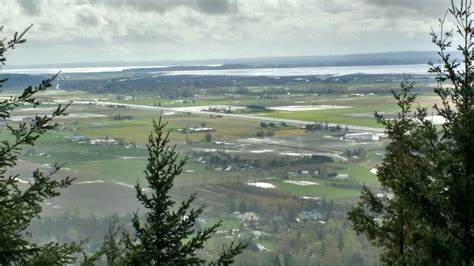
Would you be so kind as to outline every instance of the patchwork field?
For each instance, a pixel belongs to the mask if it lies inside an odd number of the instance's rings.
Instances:
[[[384,113],[390,116],[398,111],[398,109],[392,96],[363,95],[329,96],[306,95],[302,96],[294,95],[294,96],[264,99],[256,98],[228,97],[212,98],[194,98],[184,101],[168,101],[160,99],[156,99],[122,100],[117,102],[147,105],[159,105],[163,107],[174,107],[195,110],[192,106],[197,107],[200,109],[215,105],[226,106],[232,106],[233,110],[272,118],[298,120],[304,121],[359,126],[380,128],[381,126],[374,120],[374,112]],[[431,108],[435,100],[434,96],[419,96],[418,99],[420,106]],[[240,109],[248,106],[261,106],[267,109],[256,111]]]
[[[183,158],[188,155],[188,161],[182,174],[175,181],[175,191],[190,191],[198,186],[231,184],[237,182],[256,186],[263,193],[269,190],[306,199],[354,200],[358,197],[362,183],[377,189],[376,176],[370,172],[381,158],[385,141],[360,140],[356,141],[343,139],[347,131],[306,131],[300,127],[283,125],[264,126],[260,122],[212,116],[183,114],[163,115],[168,124],[171,139]],[[65,210],[86,210],[95,206],[93,211],[104,210],[126,212],[136,207],[136,203],[115,205],[122,200],[116,194],[127,193],[126,198],[134,198],[133,187],[137,181],[142,181],[147,155],[145,147],[152,127],[152,121],[158,119],[161,112],[150,110],[139,110],[120,107],[80,104],[84,100],[99,98],[107,101],[114,100],[112,95],[96,96],[68,93],[79,102],[69,107],[70,115],[57,120],[58,129],[42,136],[34,147],[25,147],[21,157],[24,162],[22,171],[39,167],[46,170],[56,163],[64,166],[58,176],[69,176],[77,178],[72,192],[45,206],[49,214]],[[392,98],[387,96],[347,97],[292,96],[273,99],[257,99],[243,98],[199,100],[191,103],[161,102],[161,105],[178,106],[185,108],[214,105],[245,107],[252,104],[263,104],[270,109],[254,115],[262,116],[365,126],[378,126],[370,114],[377,110],[388,113],[396,111]],[[25,106],[16,111],[14,115],[22,119],[36,115],[48,114],[56,105],[52,103],[36,108]],[[97,195],[105,200],[96,206],[81,195]],[[123,102],[142,104],[154,104],[155,98]],[[61,93],[46,95],[50,101],[62,101]],[[208,128],[209,132],[185,132],[190,128]],[[329,161],[311,161],[313,156],[321,156]],[[347,156],[357,151],[358,156],[363,150],[363,158]],[[348,176],[344,179],[325,178],[332,175]],[[258,136],[258,132],[272,132],[267,136]],[[429,97],[422,97],[423,105],[429,101]],[[206,139],[207,134],[211,134],[211,139]],[[23,181],[29,182],[27,176]]]

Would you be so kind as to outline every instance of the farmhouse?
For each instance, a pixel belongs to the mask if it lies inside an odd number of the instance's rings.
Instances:
[[[189,128],[183,128],[177,129],[178,132],[185,133],[205,132],[210,132],[214,131],[214,129],[209,127],[193,127]]]
[[[337,174],[337,177],[336,175],[335,179],[340,180],[345,180],[349,178],[348,174]]]
[[[74,142],[82,142],[86,140],[87,139],[83,136],[79,136],[75,135],[76,136],[72,136],[71,141]]]
[[[304,212],[299,213],[296,219],[297,222],[312,221],[322,220],[322,215],[320,212],[314,211],[302,211]]]
[[[93,145],[106,144],[115,144],[118,142],[115,139],[111,138],[107,138],[103,139],[93,139],[89,140],[89,143]]]
[[[245,222],[256,222],[260,220],[260,218],[256,213],[252,212],[245,212],[247,213],[239,214],[235,217]]]

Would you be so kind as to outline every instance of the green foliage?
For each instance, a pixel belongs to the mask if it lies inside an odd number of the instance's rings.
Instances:
[[[118,218],[113,218],[110,223],[108,229],[107,233],[104,237],[103,245],[101,249],[106,257],[106,261],[107,265],[118,265],[121,259],[121,254],[124,252],[123,247],[123,241],[119,240],[117,236],[119,231],[118,222]]]
[[[205,141],[208,142],[212,142],[213,138],[212,134],[210,132],[206,132],[204,138]]]
[[[169,146],[169,132],[165,132],[166,123],[161,122],[161,116],[158,123],[153,123],[154,133],[150,134],[147,147],[149,154],[145,175],[150,193],[137,182],[136,189],[138,199],[148,211],[145,215],[145,222],[141,221],[140,216],[137,211],[132,219],[135,236],[125,235],[119,244],[115,241],[116,230],[113,223],[105,240],[105,246],[108,262],[113,266],[113,261],[126,264],[143,265],[187,265],[204,264],[205,260],[197,256],[197,252],[203,249],[205,243],[222,223],[220,222],[202,230],[195,230],[197,220],[203,211],[203,207],[196,209],[190,207],[196,198],[196,194],[191,195],[188,199],[178,204],[172,200],[169,193],[173,186],[173,181],[182,171],[186,161],[178,159],[179,155],[175,150],[175,146]],[[235,256],[241,253],[246,245],[233,243],[228,247],[224,247],[221,252],[217,261],[210,264],[214,265],[227,265],[232,263]],[[123,245],[124,256],[117,257],[120,244]]]
[[[57,127],[52,122],[55,117],[66,115],[65,111],[67,107],[59,106],[50,116],[37,116],[30,121],[17,124],[7,122],[16,107],[26,104],[40,105],[34,96],[39,92],[43,91],[50,87],[56,75],[50,79],[44,80],[38,87],[28,86],[20,96],[11,98],[0,102],[0,123],[9,131],[12,141],[4,140],[0,141],[0,264],[4,265],[15,264],[31,264],[54,265],[71,263],[75,261],[73,254],[80,251],[81,243],[74,243],[67,245],[60,245],[56,243],[49,243],[42,246],[32,243],[28,239],[27,229],[32,220],[40,215],[42,208],[40,204],[46,199],[50,199],[59,195],[58,189],[71,185],[73,179],[53,180],[52,176],[59,170],[59,166],[55,166],[49,173],[44,173],[39,170],[33,171],[32,180],[26,188],[21,188],[18,184],[18,175],[11,175],[9,171],[16,166],[19,154],[24,145],[34,145],[38,138],[47,131]],[[31,26],[20,34],[16,33],[12,40],[5,42],[0,39],[0,63],[5,64],[6,60],[4,53],[10,49],[14,49],[16,45],[25,42],[24,36]],[[7,80],[3,78],[0,82],[0,87]]]
[[[406,248],[414,245],[415,238],[413,234],[414,228],[424,226],[416,219],[419,214],[411,205],[411,190],[417,189],[424,183],[420,180],[424,173],[418,169],[420,163],[413,151],[419,148],[418,123],[413,119],[411,106],[415,100],[415,96],[410,93],[415,84],[404,81],[401,85],[401,93],[393,93],[401,110],[396,120],[386,120],[376,113],[377,120],[384,125],[388,136],[393,141],[387,146],[385,157],[378,169],[378,178],[381,184],[383,197],[378,197],[364,185],[359,202],[349,214],[349,219],[357,232],[362,232],[379,247],[383,247],[381,257],[383,261],[390,263],[407,263],[407,251],[413,254],[414,250]]]
[[[440,97],[442,104],[434,106],[435,112],[446,120],[442,127],[436,127],[427,116],[429,110],[419,107],[412,109],[417,97],[411,93],[414,83],[403,82],[401,92],[393,94],[401,111],[394,121],[386,120],[376,113],[377,120],[384,126],[391,141],[387,148],[385,157],[378,169],[378,177],[384,193],[384,197],[378,197],[367,188],[363,189],[359,203],[349,213],[349,219],[356,231],[364,234],[380,248],[382,261],[389,264],[442,264],[471,265],[474,261],[474,140],[474,100],[472,59],[474,60],[471,1],[462,1],[458,6],[453,2],[447,13],[453,17],[456,25],[456,32],[462,41],[457,49],[462,55],[461,61],[452,58],[447,51],[452,45],[453,31],[444,32],[445,18],[440,21],[441,33],[432,33],[432,41],[438,48],[442,63],[438,65],[431,63],[430,72],[436,74],[438,83],[435,93]]]

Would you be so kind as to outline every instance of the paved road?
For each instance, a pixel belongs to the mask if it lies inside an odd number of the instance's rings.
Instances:
[[[86,102],[82,101],[80,102],[74,102],[77,104],[95,104],[101,106],[121,106],[133,109],[144,110],[148,110],[157,111],[165,113],[183,113],[195,115],[208,116],[216,116],[234,119],[254,121],[260,122],[275,123],[285,123],[289,125],[304,126],[314,124],[314,122],[307,121],[286,119],[274,118],[256,115],[248,114],[221,113],[198,110],[189,110],[184,111],[179,108],[141,105],[121,103],[100,101],[96,101]],[[339,124],[343,128],[347,127],[350,131],[366,132],[383,133],[385,129],[379,128],[365,127]],[[328,126],[335,126],[338,124],[333,124],[329,123]]]

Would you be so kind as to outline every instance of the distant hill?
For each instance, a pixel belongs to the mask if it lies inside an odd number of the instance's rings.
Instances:
[[[334,66],[354,66],[385,65],[424,64],[430,61],[438,62],[439,58],[436,52],[423,52],[407,51],[405,52],[394,52],[361,54],[314,56],[269,57],[255,58],[231,59],[194,60],[186,61],[168,61],[126,62],[122,61],[110,62],[87,62],[66,64],[44,65],[14,66],[6,66],[10,69],[17,68],[47,68],[90,67],[138,66],[170,66],[165,70],[187,70],[210,69],[228,69],[251,68],[311,67]],[[225,65],[216,67],[215,65]]]
[[[7,80],[3,85],[4,86],[0,89],[6,90],[23,89],[31,85],[35,86],[41,83],[42,79],[43,80],[51,77],[51,75],[39,75],[17,74],[0,74],[0,80],[4,79],[8,79]]]
[[[38,68],[53,68],[57,69],[73,67],[102,67],[125,66],[146,66],[169,65],[168,67],[152,68],[136,68],[124,70],[125,74],[139,74],[142,72],[147,75],[147,73],[155,71],[201,70],[240,69],[265,68],[282,68],[305,67],[355,66],[394,65],[427,64],[429,61],[438,62],[438,55],[434,52],[392,52],[388,53],[364,54],[339,55],[331,56],[306,56],[284,57],[260,58],[238,59],[205,60],[195,61],[153,62],[130,62],[82,63],[62,65],[28,66],[29,69]],[[23,88],[31,84],[37,84],[42,80],[52,75],[12,74],[2,74],[0,70],[0,79],[8,78],[3,89],[7,90]],[[172,76],[167,79],[173,80]],[[205,77],[202,79],[209,79],[209,77]]]
[[[162,71],[193,70],[211,70],[234,69],[263,68],[282,68],[305,67],[321,67],[344,66],[365,66],[388,65],[399,65],[422,64],[426,64],[431,61],[438,62],[438,56],[436,52],[392,52],[388,53],[364,54],[339,55],[331,56],[306,56],[286,57],[264,58],[236,59],[229,59],[185,62],[179,62],[182,64],[158,68],[155,70]],[[149,68],[144,69],[136,68],[127,70],[137,72],[154,70]]]
[[[339,55],[321,56],[304,56],[292,57],[270,58],[266,58],[244,59],[235,61],[235,62],[259,65],[259,64],[270,65],[303,66],[351,66],[386,65],[422,64],[432,61],[436,61],[439,58],[436,52],[390,52],[386,53],[360,54]]]

